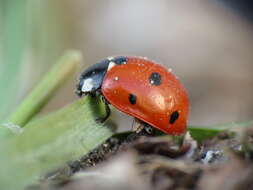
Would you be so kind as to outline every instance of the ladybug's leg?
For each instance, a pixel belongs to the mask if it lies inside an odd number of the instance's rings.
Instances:
[[[148,134],[152,135],[154,132],[154,128],[148,124],[146,123],[144,123],[144,129]]]
[[[138,134],[140,133],[144,133],[149,135],[153,135],[154,131],[153,127],[146,123],[136,118],[134,118],[133,128],[132,126],[132,128],[134,132]]]
[[[110,116],[111,112],[109,105],[109,102],[105,99],[103,95],[101,95],[102,101],[104,102],[105,108],[105,112],[106,112],[105,116],[101,118],[97,118],[96,121],[101,123],[105,122],[108,118]]]
[[[144,129],[144,125],[143,124],[139,119],[135,118],[134,119],[132,125],[132,131],[136,132],[134,133],[139,133]]]

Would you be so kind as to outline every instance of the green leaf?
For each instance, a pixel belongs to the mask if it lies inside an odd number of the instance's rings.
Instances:
[[[241,122],[234,122],[223,124],[210,126],[208,127],[204,126],[206,127],[189,126],[188,129],[189,132],[193,139],[194,139],[200,143],[217,135],[220,133],[225,131],[226,130],[230,131],[234,131],[234,130],[250,126],[253,122],[252,119],[251,121]]]
[[[103,105],[99,99],[93,98],[87,96],[65,107],[58,111],[28,123],[21,134],[4,139],[0,144],[0,149],[1,153],[0,158],[0,183],[1,189],[10,190],[21,189],[28,184],[39,178],[40,175],[54,169],[71,160],[76,159],[90,151],[103,142],[113,134],[112,128],[106,125],[100,125],[95,122],[95,118],[100,117],[103,112],[103,109],[101,109]]]
[[[199,128],[190,128],[190,126],[188,130],[193,139],[194,139],[200,143],[217,135],[223,131],[225,130],[217,129]]]

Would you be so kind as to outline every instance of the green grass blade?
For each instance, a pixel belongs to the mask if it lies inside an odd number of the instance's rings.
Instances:
[[[16,103],[17,96],[16,92],[20,90],[20,72],[22,65],[22,61],[24,56],[26,43],[26,34],[25,30],[26,24],[26,1],[14,0],[9,0],[7,1],[0,1],[0,19],[1,24],[0,43],[1,54],[0,67],[0,103],[0,120],[6,117],[10,112]]]
[[[251,121],[241,122],[233,122],[224,124],[209,126],[209,127],[191,126],[188,127],[188,130],[191,136],[200,143],[219,134],[220,133],[226,131],[224,130],[232,131],[236,129],[238,129],[248,127],[253,123],[252,119]]]
[[[41,110],[41,109],[51,97],[58,89],[76,70],[79,65],[80,67],[81,59],[81,53],[74,51],[70,51],[61,58],[58,63],[53,66],[53,67],[33,90],[29,95],[21,104],[14,113],[9,117],[8,121],[17,125],[22,126],[26,124],[37,112]]]
[[[48,101],[58,89],[76,70],[80,66],[81,60],[81,54],[77,51],[69,51],[60,59],[58,63],[53,66],[53,67],[45,76],[39,83],[18,107],[16,111],[10,116],[0,129],[0,136],[7,136],[10,132],[5,126],[9,127],[14,126],[18,126],[23,127],[35,114],[39,112]]]
[[[108,138],[113,134],[112,129],[109,127],[98,124],[93,120],[102,115],[101,102],[98,104],[98,100],[87,96],[65,107],[58,111],[33,121],[27,124],[24,130],[21,134],[6,139],[0,143],[0,149],[1,153],[0,158],[0,185],[1,189],[9,190],[22,189],[24,186],[33,182],[42,174],[58,167],[70,160],[75,159],[89,152]]]

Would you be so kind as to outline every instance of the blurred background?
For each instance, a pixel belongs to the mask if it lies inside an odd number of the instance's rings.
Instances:
[[[189,92],[191,102],[190,125],[209,125],[234,121],[249,120],[253,118],[253,103],[252,99],[253,85],[252,73],[253,69],[253,24],[253,2],[244,0],[155,0],[109,0],[105,1],[93,0],[53,0],[0,0],[0,119],[4,120],[8,114],[12,111],[44,74],[66,50],[75,48],[81,50],[84,56],[83,69],[106,57],[114,55],[134,55],[145,56],[172,68],[174,73],[178,76]],[[80,73],[77,73],[56,95],[41,113],[43,114],[56,109],[76,99],[74,92],[76,81]],[[119,122],[121,127],[131,125],[131,118],[114,110],[113,118]]]

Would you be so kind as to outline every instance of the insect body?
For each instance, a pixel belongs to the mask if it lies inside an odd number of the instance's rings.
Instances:
[[[77,86],[77,93],[80,97],[84,94],[92,94],[99,92],[104,97],[107,108],[107,116],[103,119],[107,119],[110,113],[110,110],[107,104],[111,104],[119,110],[136,118],[166,133],[174,135],[182,134],[186,131],[189,108],[189,101],[187,93],[185,89],[176,76],[172,74],[170,70],[155,62],[142,57],[128,57],[120,56],[118,57],[110,57],[92,66],[83,72]]]

